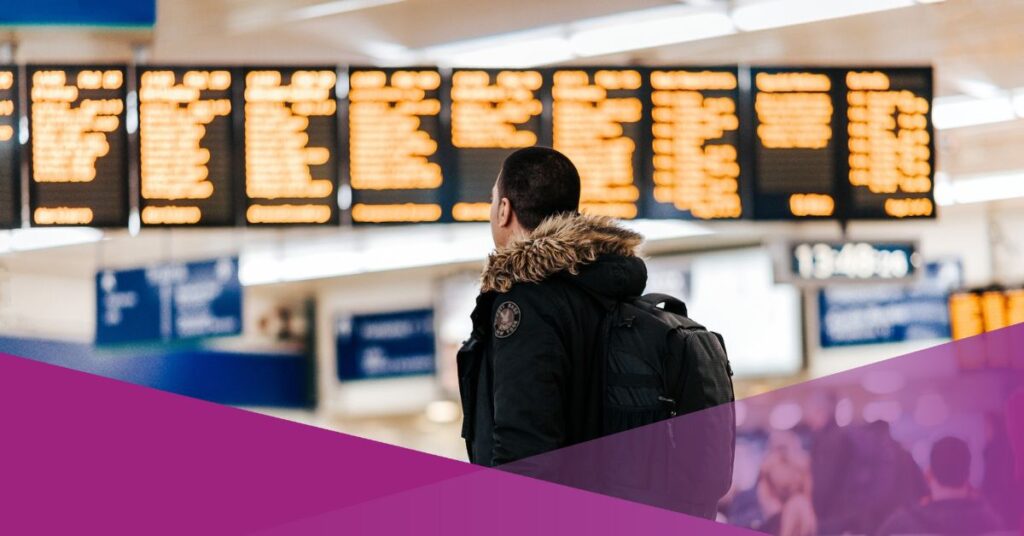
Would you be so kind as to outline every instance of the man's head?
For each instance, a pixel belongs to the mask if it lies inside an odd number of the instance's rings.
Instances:
[[[560,152],[544,147],[531,147],[518,150],[507,157],[493,187],[490,214],[490,224],[495,245],[500,248],[506,246],[515,236],[530,233],[547,217],[565,213],[575,213],[578,209],[580,194],[580,180],[578,172],[570,160]]]
[[[970,471],[971,457],[968,445],[961,439],[947,436],[935,442],[931,450],[929,464],[929,474],[933,498],[937,500],[945,498],[957,497],[969,492],[968,479]]]

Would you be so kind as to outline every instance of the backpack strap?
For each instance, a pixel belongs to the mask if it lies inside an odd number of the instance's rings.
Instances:
[[[639,300],[656,308],[663,304],[665,311],[687,317],[687,308],[684,302],[669,295],[657,293],[651,293],[640,297]]]

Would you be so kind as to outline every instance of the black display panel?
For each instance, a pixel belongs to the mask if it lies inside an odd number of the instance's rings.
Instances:
[[[18,70],[16,66],[0,66],[0,228],[12,228],[21,226],[21,206],[20,191],[21,175],[20,171],[19,110],[18,88],[19,84]]]
[[[736,67],[668,67],[653,69],[647,73],[650,86],[650,127],[652,135],[650,157],[645,160],[650,183],[644,190],[644,216],[648,218],[717,219],[735,219],[745,216],[741,193],[747,179],[740,158],[741,136],[739,115],[740,93],[739,75]]]
[[[122,66],[52,66],[30,65],[27,69],[28,80],[30,205],[32,226],[85,225],[100,227],[120,227],[128,224],[128,174],[126,118],[126,69]]]
[[[550,70],[552,110],[551,130],[553,147],[567,155],[577,167],[581,178],[581,210],[588,213],[631,219],[637,217],[640,198],[640,173],[642,169],[644,148],[650,143],[649,128],[644,127],[646,85],[642,71],[630,68],[567,68]]]
[[[487,221],[489,216],[489,202],[492,186],[506,156],[517,149],[537,145],[543,136],[542,117],[544,108],[545,92],[543,72],[537,70],[457,69],[452,74],[450,86],[450,125],[453,172],[458,181],[450,217],[456,221]]]
[[[845,128],[839,130],[845,134],[846,144],[845,158],[841,159],[838,179],[847,189],[842,209],[844,217],[850,219],[878,219],[934,217],[934,134],[931,120],[932,68],[859,68],[840,70],[845,92],[843,99]]]
[[[439,143],[445,136],[441,118],[442,78],[438,69],[412,68],[352,68],[349,73],[348,122],[349,153],[346,164],[352,195],[351,219],[355,223],[433,222],[442,220],[445,195],[443,189],[445,180]]]
[[[840,154],[836,140],[837,120],[837,95],[841,93],[842,79],[836,79],[832,70],[809,68],[752,68],[750,74],[749,97],[752,107],[749,123],[752,129],[753,215],[755,219],[789,219],[834,218],[838,216],[837,199],[841,193],[837,160]]]
[[[233,85],[236,73],[227,68],[146,66],[137,69],[139,124],[139,203],[141,222],[145,226],[178,225],[229,226],[236,223],[235,197],[236,193],[234,172]]]
[[[317,224],[332,224],[338,221],[337,189],[338,183],[338,121],[336,94],[337,73],[333,67],[262,67],[244,69],[243,74],[244,89],[242,122],[244,169],[245,222],[250,225]]]

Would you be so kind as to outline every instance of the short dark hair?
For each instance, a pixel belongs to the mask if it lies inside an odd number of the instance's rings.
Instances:
[[[498,196],[508,198],[512,208],[521,225],[529,230],[536,229],[545,218],[566,213],[574,213],[579,209],[580,189],[580,178],[577,169],[565,155],[548,147],[536,146],[517,150],[504,159],[498,181]]]
[[[967,444],[962,439],[948,436],[936,441],[931,450],[930,457],[930,469],[933,476],[941,485],[952,488],[960,488],[967,484],[970,470],[971,455]]]

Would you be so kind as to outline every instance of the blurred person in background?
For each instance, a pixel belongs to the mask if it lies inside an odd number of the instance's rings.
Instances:
[[[901,508],[884,523],[876,533],[881,536],[909,534],[982,534],[997,531],[1003,526],[997,515],[983,498],[969,484],[971,456],[968,446],[963,440],[953,437],[943,437],[932,446],[927,477],[930,490],[929,497],[916,505]]]
[[[459,385],[464,413],[463,432],[471,463],[493,467],[600,436],[603,387],[600,381],[603,363],[594,362],[604,310],[601,299],[621,300],[641,295],[646,285],[647,273],[644,263],[635,253],[643,238],[609,218],[579,214],[580,180],[577,170],[566,156],[550,148],[532,147],[516,151],[506,158],[492,189],[490,221],[495,250],[489,257],[473,314],[473,332],[458,354]]]
[[[801,445],[798,436],[791,432],[774,433],[770,438],[767,451],[762,464],[756,491],[763,522],[753,528],[759,531],[781,536],[809,536],[818,533],[817,521],[811,499],[812,485],[810,458]]]
[[[851,487],[845,481],[850,475],[849,466],[844,463],[836,463],[837,460],[848,460],[852,454],[853,446],[845,428],[838,426],[835,416],[837,401],[834,393],[815,391],[805,403],[803,428],[806,428],[809,441],[811,470],[813,482],[812,500],[821,531],[825,533],[841,533],[857,508],[843,493]]]
[[[1014,467],[1015,461],[1006,426],[1005,416],[997,412],[986,413],[985,425],[986,441],[983,453],[984,470],[980,489],[983,495],[1003,522],[1003,528],[1015,528],[1019,526],[1018,516],[1021,493],[1013,471],[1006,470]]]

